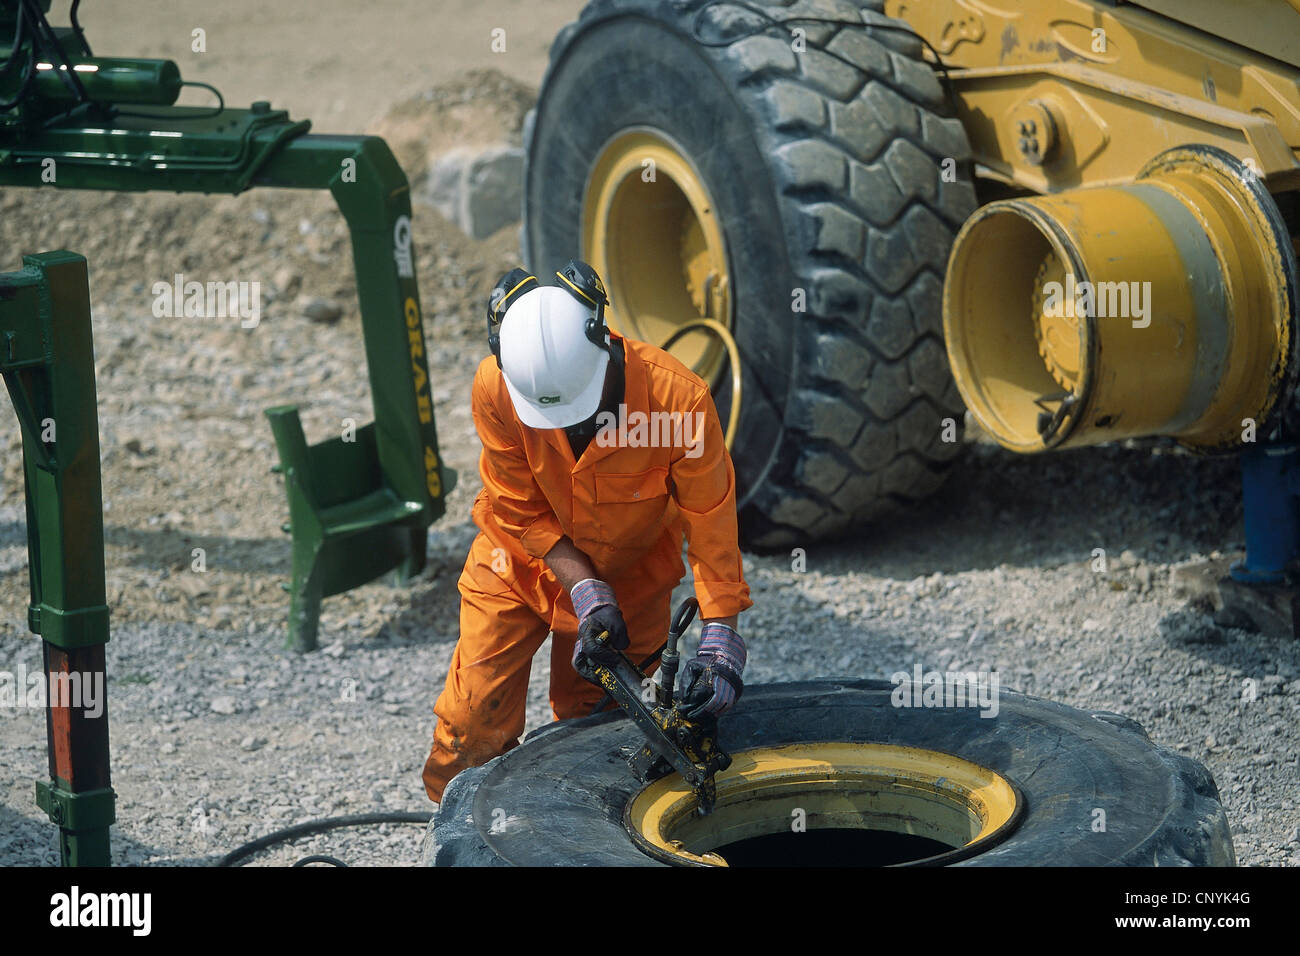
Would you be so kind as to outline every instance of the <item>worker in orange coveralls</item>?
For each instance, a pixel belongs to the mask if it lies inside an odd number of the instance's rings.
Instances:
[[[557,284],[544,286],[520,268],[504,276],[489,298],[489,344],[494,354],[480,363],[472,387],[472,413],[483,447],[479,465],[483,485],[471,512],[479,529],[460,576],[460,634],[443,691],[434,706],[437,722],[423,778],[429,798],[438,803],[451,777],[515,747],[523,730],[531,658],[552,633],[550,702],[557,720],[588,715],[604,693],[574,670],[579,653],[602,657],[596,635],[608,630],[610,644],[640,662],[660,647],[669,627],[671,590],[683,579],[682,542],[685,534],[703,626],[698,652],[682,669],[683,698],[693,713],[723,714],[741,694],[746,647],[737,629],[737,614],[751,605],[738,547],[734,471],[709,389],[699,377],[661,349],[614,334],[605,325],[606,292],[593,268],[575,259],[557,274]]]

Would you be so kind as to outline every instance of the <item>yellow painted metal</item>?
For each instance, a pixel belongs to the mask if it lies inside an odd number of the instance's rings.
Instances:
[[[959,114],[984,175],[1037,193],[1131,181],[1153,156],[1180,145],[1202,144],[1216,147],[1252,164],[1273,190],[1300,188],[1300,68],[1137,7],[1090,0],[887,0],[885,13],[905,20],[937,50],[951,79]],[[1255,34],[1293,30],[1298,16],[1289,0],[1251,0]],[[1050,154],[1042,158],[1026,147],[1020,125],[1032,109],[1047,110],[1056,142]]]
[[[701,318],[713,319],[729,331],[732,323],[731,282],[725,237],[708,189],[682,150],[661,132],[638,127],[622,131],[602,148],[584,189],[582,244],[584,257],[604,278],[611,295],[610,322],[619,331],[651,344],[664,342],[677,331]],[[715,383],[727,356],[727,347],[715,336],[696,329],[684,337],[677,356],[711,385]]]
[[[1138,5],[1225,39],[1296,66],[1300,66],[1300,0],[1184,0],[1134,0]]]
[[[1147,435],[1168,435],[1198,449],[1228,448],[1240,443],[1245,418],[1263,426],[1294,366],[1294,253],[1280,221],[1270,216],[1271,200],[1231,156],[1204,147],[1173,150],[1150,163],[1134,183],[990,203],[972,215],[955,240],[944,291],[944,329],[952,371],[966,404],[981,426],[1008,449],[1033,452]]]
[[[1046,290],[1056,283],[1063,285],[1066,281],[1067,269],[1061,257],[1051,254],[1044,257],[1037,272],[1033,289],[1032,315],[1039,356],[1057,384],[1063,389],[1073,391],[1078,387],[1081,368],[1079,341],[1081,333],[1079,326],[1080,317],[1072,311],[1050,309]]]
[[[731,767],[716,776],[717,802],[710,816],[697,816],[695,795],[676,774],[656,781],[628,800],[624,823],[639,845],[659,858],[686,865],[725,865],[725,859],[711,851],[742,839],[790,831],[794,809],[802,809],[808,829],[864,829],[913,834],[943,843],[955,849],[993,843],[1011,829],[1022,807],[1016,789],[998,773],[958,757],[924,749],[872,743],[823,742],[782,745],[733,753]]]

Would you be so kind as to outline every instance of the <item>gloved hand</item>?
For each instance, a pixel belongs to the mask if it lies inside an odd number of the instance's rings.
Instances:
[[[728,625],[718,622],[710,622],[704,625],[697,655],[685,663],[683,670],[681,704],[685,717],[694,718],[705,712],[719,716],[732,707],[744,692],[742,676],[747,658],[746,646],[739,633]]]
[[[629,638],[626,624],[618,607],[613,589],[605,582],[591,577],[578,582],[571,590],[571,597],[579,623],[578,636],[575,642],[572,663],[576,669],[581,658],[585,657],[603,663],[612,663],[617,659],[610,649],[623,650],[629,646]],[[609,634],[604,645],[595,638],[606,630]]]

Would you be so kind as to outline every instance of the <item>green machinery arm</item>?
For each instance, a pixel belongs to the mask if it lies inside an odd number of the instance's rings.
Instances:
[[[115,799],[110,784],[104,646],[109,638],[109,613],[106,604],[100,463],[89,293],[85,259],[65,251],[25,257],[22,271],[0,275],[0,366],[22,429],[30,585],[29,628],[43,638],[43,670],[48,679],[47,716],[50,780],[36,783],[37,803],[60,828],[60,855],[64,865],[108,866],[110,825],[113,821]],[[98,700],[86,707],[88,685]]]
[[[0,63],[13,65],[21,78],[0,86],[0,185],[127,191],[153,190],[236,194],[255,186],[330,190],[350,228],[375,421],[357,431],[355,442],[335,439],[308,446],[294,406],[268,409],[288,493],[293,556],[289,634],[292,647],[314,649],[321,600],[395,569],[409,577],[424,567],[426,528],[444,512],[444,499],[456,480],[439,455],[411,238],[409,183],[383,139],[367,136],[310,135],[308,121],[296,121],[262,101],[246,109],[171,106],[182,84],[173,62],[92,57],[75,27],[51,29],[63,61],[48,40],[42,52],[32,10],[40,0],[0,0],[0,37],[6,36],[20,6],[29,24],[17,47],[0,46]],[[22,79],[26,52],[34,68]],[[149,104],[124,110],[119,103]]]

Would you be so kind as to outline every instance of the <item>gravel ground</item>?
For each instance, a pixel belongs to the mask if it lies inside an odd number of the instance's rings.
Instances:
[[[431,529],[429,568],[410,586],[369,585],[326,601],[319,652],[302,657],[284,650],[289,541],[278,530],[286,512],[263,407],[300,401],[310,441],[336,432],[344,418],[370,418],[346,234],[327,197],[262,191],[234,199],[0,191],[0,247],[15,251],[68,246],[91,256],[112,631],[108,649],[114,785],[119,797],[113,859],[120,864],[207,864],[249,838],[326,814],[431,809],[418,778],[432,733],[432,708],[456,640],[456,578],[474,529],[468,520],[479,448],[468,412],[469,379],[482,354],[479,311],[489,284],[518,257],[511,229],[478,244],[459,235],[427,208],[417,209],[415,236],[440,439],[446,460],[461,473],[446,517]],[[883,677],[914,669],[997,671],[1003,686],[1082,707],[1114,710],[1139,720],[1155,740],[1207,763],[1222,791],[1242,864],[1300,864],[1297,776],[1300,645],[1216,625],[1169,586],[1174,565],[1241,547],[1239,483],[1232,459],[1198,459],[1162,443],[1143,442],[1026,460],[976,440],[943,491],[922,509],[867,530],[853,541],[809,547],[802,566],[788,554],[745,557],[756,606],[741,618],[750,647],[750,683],[823,676]],[[31,782],[46,772],[43,713],[18,707],[0,712],[0,865],[55,863],[54,830],[34,806]],[[401,104],[381,126],[415,169],[454,116],[487,115],[492,137],[511,140],[528,97],[503,77],[483,74]],[[27,566],[17,425],[0,432],[0,670],[39,669],[39,642],[23,629]],[[239,329],[237,320],[154,319],[149,287],[176,272],[262,281],[270,302],[257,330]],[[309,853],[329,853],[354,864],[413,865],[418,859],[421,827],[399,826],[334,832],[262,854],[253,863],[281,866]],[[535,659],[527,729],[547,722],[548,647]],[[302,315],[304,293],[338,302],[342,318],[325,325]],[[191,570],[194,548],[204,549],[206,571]],[[1107,570],[1095,571],[1095,548],[1105,551]]]

